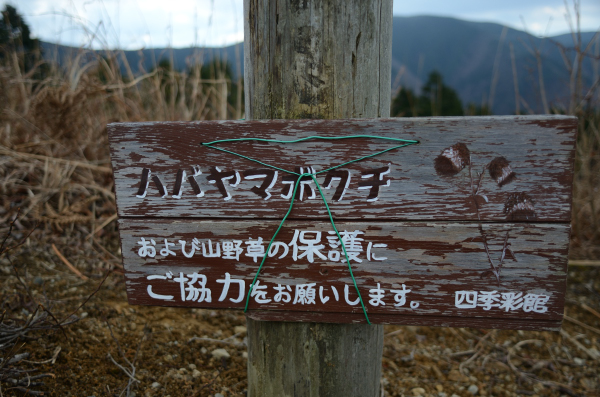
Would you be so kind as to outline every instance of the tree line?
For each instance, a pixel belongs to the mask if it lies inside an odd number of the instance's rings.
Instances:
[[[465,109],[456,91],[444,83],[442,75],[438,71],[434,71],[429,74],[427,81],[422,87],[419,95],[409,88],[401,88],[393,100],[391,106],[391,117],[457,116],[470,115],[491,115],[489,107],[469,104]],[[22,73],[26,73],[33,69],[37,69],[34,77],[43,77],[49,72],[49,66],[43,62],[43,56],[39,40],[31,37],[31,30],[14,6],[6,5],[2,13],[2,18],[0,22],[0,59],[5,59],[11,53],[16,53],[18,62]],[[195,70],[198,66],[193,66],[187,71],[189,75],[198,74],[201,79],[213,79],[217,76],[232,81],[231,65],[218,60],[214,60],[208,64],[199,66],[199,70]],[[166,82],[167,76],[172,72],[172,66],[168,60],[162,58],[156,67]],[[228,99],[229,105],[234,105],[237,101],[237,95],[240,95],[237,85],[232,82]],[[98,70],[98,76],[101,81],[107,80],[102,70]],[[166,92],[167,97],[173,95],[167,86]]]
[[[421,89],[421,94],[417,95],[414,91],[408,88],[401,88],[393,100],[391,106],[391,117],[416,117],[439,116],[490,115],[491,111],[486,105],[478,106],[470,103],[465,109],[456,91],[444,83],[442,75],[438,71],[433,71],[429,74],[428,79]]]

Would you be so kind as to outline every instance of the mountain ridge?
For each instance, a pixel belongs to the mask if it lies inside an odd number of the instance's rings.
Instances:
[[[569,85],[570,77],[559,46],[563,46],[567,59],[574,56],[572,39],[570,33],[547,38],[539,38],[525,32],[494,23],[467,21],[454,18],[422,15],[407,17],[394,16],[393,25],[392,58],[392,94],[402,86],[418,92],[432,70],[437,70],[443,76],[445,83],[456,90],[465,107],[470,103],[490,106],[494,114],[515,114],[516,107],[511,49],[516,67],[521,111],[540,113],[544,110],[540,80],[542,82],[548,104],[560,108],[567,108],[570,97]],[[123,72],[127,74],[122,57],[126,59],[134,75],[150,70],[162,59],[172,60],[173,67],[178,70],[184,70],[193,60],[207,62],[215,58],[230,62],[234,75],[243,74],[243,45],[237,44],[220,48],[161,48],[123,51],[119,61]],[[42,42],[46,58],[65,66],[81,49]],[[582,66],[582,79],[584,91],[597,79],[598,67],[590,59],[584,59]],[[581,32],[583,47],[593,39],[592,50],[597,51],[600,47],[600,36],[592,32]],[[543,79],[539,76],[538,57]],[[106,53],[100,50],[96,54]]]

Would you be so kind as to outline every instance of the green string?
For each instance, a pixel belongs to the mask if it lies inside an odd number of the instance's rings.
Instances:
[[[201,144],[204,146],[237,156],[260,164],[270,168],[298,176],[296,183],[295,183],[289,208],[271,239],[247,294],[244,312],[247,312],[251,294],[263,266],[267,258],[271,247],[275,239],[292,210],[298,186],[303,177],[310,176],[315,183],[318,189],[327,211],[332,226],[339,240],[346,259],[347,265],[365,317],[368,324],[371,324],[364,303],[351,267],[350,260],[341,236],[334,222],[332,214],[323,192],[316,178],[316,175],[336,169],[345,165],[353,163],[370,158],[396,149],[420,143],[419,141],[368,135],[352,135],[354,136],[334,137],[330,137],[312,136],[289,141],[257,138],[241,138],[218,140]],[[403,144],[352,160],[326,169],[315,173],[299,173],[280,168],[250,157],[231,151],[213,146],[211,146],[220,143],[243,142],[250,141],[270,143],[297,143],[313,139],[332,140],[352,139],[353,138],[363,138],[389,140],[399,142],[403,142]]]
[[[256,159],[231,151],[213,146],[212,145],[220,143],[243,142],[253,141],[269,143],[297,143],[313,139],[330,140],[338,140],[358,138],[380,139],[400,142],[404,142],[403,144],[377,152],[373,154],[361,157],[326,169],[315,173],[316,175],[339,168],[345,165],[371,158],[390,151],[404,147],[420,143],[418,140],[407,140],[403,139],[378,136],[362,135],[351,135],[353,136],[335,137],[330,137],[312,136],[289,141],[280,140],[257,138],[239,138],[219,140],[200,144],[202,145],[252,161],[273,169],[299,176],[301,174],[287,170],[268,164]]]

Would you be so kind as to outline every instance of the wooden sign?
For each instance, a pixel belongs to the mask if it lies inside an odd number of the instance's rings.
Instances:
[[[340,243],[319,192],[321,187],[347,252],[356,283],[371,323],[497,328],[556,329],[561,325],[565,295],[576,119],[562,116],[330,120],[298,120],[140,123],[112,124],[108,127],[116,189],[120,234],[130,304],[244,309],[251,284],[263,258],[267,256],[248,301],[248,313],[252,318],[268,320],[363,323],[366,319]],[[314,136],[338,137],[361,135],[418,140],[418,144],[397,149],[325,172],[321,170],[397,146],[397,142],[368,138],[327,141],[312,139],[297,143],[272,143],[253,141],[227,142],[213,145],[249,157],[243,158],[201,144],[221,139],[248,138],[291,140]],[[270,248],[268,244],[290,207],[296,176],[288,172],[315,173],[319,188],[310,176],[304,176],[298,185],[292,210]]]

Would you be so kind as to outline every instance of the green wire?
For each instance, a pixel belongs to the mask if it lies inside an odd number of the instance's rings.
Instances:
[[[342,239],[334,223],[332,215],[323,193],[316,179],[315,175],[311,175],[311,176],[317,187],[320,193],[326,208],[333,228],[341,244],[346,260],[350,274],[361,304],[367,323],[370,325],[371,323],[368,317],[367,312],[355,279],[351,266],[350,262],[349,257]]]
[[[212,145],[220,143],[242,142],[253,141],[269,143],[297,143],[313,139],[330,140],[338,140],[358,138],[363,138],[389,140],[399,142],[404,142],[404,144],[383,150],[370,155],[364,156],[323,170],[316,173],[319,174],[333,170],[349,164],[371,158],[396,149],[420,143],[418,140],[407,140],[403,139],[378,136],[362,135],[351,135],[353,136],[335,137],[330,137],[312,136],[289,141],[281,140],[258,138],[239,138],[219,140],[206,143],[201,143],[201,145],[205,146],[231,154],[265,166],[274,169],[291,174],[299,176],[300,174],[293,171],[287,170],[268,164],[256,159],[231,151],[213,146]]]
[[[271,239],[255,276],[248,292],[244,312],[248,311],[249,300],[250,302],[251,293],[257,279],[270,250],[270,248],[281,228],[282,228],[285,221],[289,215],[292,210],[295,196],[297,188],[301,180],[302,174],[295,183],[291,201],[290,206],[287,212],[283,218],[279,226]]]
[[[371,324],[364,303],[351,267],[350,260],[341,236],[334,222],[332,214],[320,185],[316,179],[316,175],[356,162],[370,158],[400,148],[420,143],[419,141],[368,135],[352,135],[354,136],[336,137],[329,137],[313,136],[289,141],[258,138],[241,138],[218,140],[201,144],[204,146],[237,156],[260,164],[270,168],[298,176],[292,194],[291,202],[287,212],[283,218],[271,239],[257,271],[248,291],[244,312],[247,312],[252,291],[259,276],[261,270],[267,258],[271,247],[275,239],[292,210],[297,190],[302,177],[309,176],[313,179],[317,187],[325,205],[332,226],[339,240],[346,259],[347,265],[365,317],[368,324]],[[299,173],[287,170],[268,164],[256,159],[228,150],[212,146],[215,144],[236,142],[253,141],[271,143],[297,143],[313,139],[332,140],[352,139],[353,138],[364,138],[389,140],[399,142],[403,142],[403,144],[346,162],[315,173]]]
[[[329,168],[318,172],[315,174],[319,174],[327,172],[343,166],[349,164],[370,158],[374,157],[387,152],[400,148],[412,145],[420,142],[416,141],[413,141],[415,142],[412,142],[397,146],[377,152],[373,154],[364,156],[357,159],[346,162]]]
[[[260,138],[236,138],[220,140],[216,140],[211,142],[201,144],[206,145],[211,145],[219,143],[233,142],[248,141],[254,141],[270,143],[296,143],[305,141],[313,139],[330,140],[339,140],[359,138],[379,139],[411,143],[420,143],[416,140],[408,140],[397,138],[385,137],[381,136],[361,135],[349,135],[351,136],[335,137],[331,137],[313,136],[301,138],[294,140],[280,140]]]
[[[209,145],[211,144],[206,143],[202,143],[202,145],[218,150],[223,152],[232,154],[245,159],[258,163],[267,167],[275,169],[284,172],[296,175],[300,175],[301,174],[291,171],[287,170],[271,165],[265,163],[260,161],[240,154],[235,152],[220,148]]]

